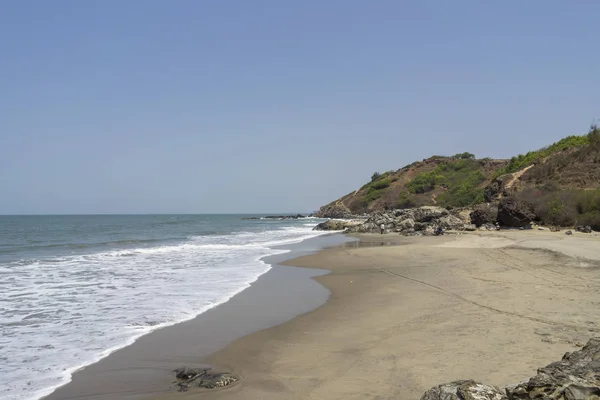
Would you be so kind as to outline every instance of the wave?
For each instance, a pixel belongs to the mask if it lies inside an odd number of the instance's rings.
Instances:
[[[5,386],[5,391],[0,390],[0,397],[13,400],[33,400],[45,396],[71,380],[72,373],[103,358],[154,330],[188,320],[226,301],[244,289],[271,268],[260,259],[287,251],[272,247],[297,242],[326,233],[312,231],[306,226],[280,226],[275,229],[256,231],[241,231],[233,233],[192,236],[178,243],[147,246],[151,241],[129,248],[119,248],[87,254],[74,254],[32,259],[24,259],[0,265],[0,286],[5,294],[0,312],[0,344],[3,354],[0,358],[0,387]]]

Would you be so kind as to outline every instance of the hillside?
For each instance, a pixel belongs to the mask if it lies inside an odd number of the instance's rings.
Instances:
[[[552,222],[560,225],[578,222],[581,216],[587,214],[586,220],[595,220],[595,214],[600,224],[600,141],[600,130],[593,125],[587,135],[570,136],[541,149],[505,160],[477,159],[471,153],[462,153],[451,157],[435,156],[406,166],[397,170],[383,173],[374,173],[371,180],[360,188],[322,207],[317,216],[336,218],[393,209],[400,209],[431,205],[435,205],[447,208],[467,207],[496,201],[503,197],[513,196],[526,200],[535,206],[537,215],[546,220],[550,211]]]

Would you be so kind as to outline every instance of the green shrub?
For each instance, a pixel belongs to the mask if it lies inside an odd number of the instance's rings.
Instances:
[[[544,224],[561,226],[584,225],[590,225],[596,230],[600,230],[600,189],[594,190],[579,190],[547,191],[543,188],[529,188],[518,194],[518,197],[529,202],[534,205],[534,211],[538,220]]]
[[[383,189],[389,187],[391,183],[391,179],[387,178],[388,179],[383,179],[372,182],[369,186],[369,190],[378,190]]]
[[[398,201],[396,205],[396,208],[402,209],[409,208],[413,208],[417,206],[417,204],[409,193],[405,192],[401,192]]]
[[[484,202],[484,189],[479,186],[485,181],[486,177],[481,171],[472,171],[463,179],[461,181],[454,184],[446,191],[440,194],[437,198],[438,203],[445,207],[464,207]]]
[[[578,136],[571,136],[564,138],[557,142],[549,146],[536,151],[530,151],[524,155],[522,154],[511,158],[507,166],[498,170],[495,174],[495,177],[506,174],[515,172],[523,168],[540,161],[540,160],[553,154],[554,153],[571,148],[584,146],[589,144],[592,133],[591,131],[588,135]]]

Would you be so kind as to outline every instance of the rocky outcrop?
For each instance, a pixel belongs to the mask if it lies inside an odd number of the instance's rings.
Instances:
[[[495,224],[497,220],[498,214],[498,208],[496,207],[486,205],[482,205],[475,208],[469,215],[472,224],[478,227],[488,224]]]
[[[474,227],[469,224],[465,224],[462,220],[445,209],[439,207],[430,206],[408,209],[397,209],[392,211],[375,213],[368,218],[364,223],[348,228],[348,232],[363,233],[379,233],[383,223],[387,232],[396,232],[407,235],[412,235],[433,234],[435,228],[441,227],[445,230],[453,230],[457,231],[470,230],[474,230]]]
[[[533,399],[546,400],[600,400],[600,338],[592,338],[581,350],[571,353],[566,353],[560,361],[552,363],[545,367],[538,369],[537,374],[528,380],[518,384],[509,386],[502,390],[498,388],[473,381],[458,381],[437,386],[429,390],[422,396],[421,400],[529,400]]]
[[[352,213],[342,202],[336,202],[338,203],[331,204],[321,207],[319,211],[313,215],[314,217],[321,218],[347,219],[352,218]]]
[[[191,388],[202,388],[211,389],[228,386],[239,380],[237,375],[230,373],[224,373],[212,372],[210,368],[198,369],[184,367],[174,370],[177,381],[176,383],[180,391],[186,391]]]
[[[263,219],[278,220],[284,220],[295,219],[306,218],[306,216],[299,214],[295,214],[297,215],[277,215],[279,216],[274,215],[262,217],[245,217],[241,219],[243,220],[259,220]]]
[[[334,220],[328,220],[320,223],[312,229],[318,231],[343,231],[348,228],[355,226],[361,223],[360,221],[335,220]]]
[[[502,198],[498,207],[498,221],[501,225],[509,227],[524,227],[529,225],[535,218],[534,209],[533,205],[525,201],[512,197]]]

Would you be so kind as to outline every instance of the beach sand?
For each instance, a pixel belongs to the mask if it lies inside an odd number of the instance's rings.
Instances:
[[[575,350],[591,337],[600,335],[600,238],[589,236],[568,237],[561,233],[511,231],[507,233],[473,234],[438,237],[404,238],[394,235],[367,235],[361,237],[362,245],[329,249],[288,262],[293,266],[330,269],[332,273],[314,278],[332,291],[329,300],[324,306],[281,325],[246,336],[209,357],[205,362],[241,374],[242,381],[229,389],[197,390],[153,397],[161,400],[184,399],[262,399],[419,399],[425,390],[437,384],[458,379],[474,379],[497,385],[517,383],[535,374],[536,369],[560,358],[564,352]]]
[[[84,399],[105,400],[128,399],[181,400],[372,399],[418,399],[431,386],[458,379],[474,379],[497,385],[516,383],[533,375],[537,368],[559,359],[566,351],[574,351],[591,337],[600,335],[600,237],[594,235],[553,233],[546,231],[510,231],[412,238],[390,235],[364,235],[357,241],[284,262],[292,267],[276,267],[235,298],[191,321],[158,331],[76,374],[72,383],[56,391],[48,400]],[[224,389],[174,391],[171,370],[182,365],[194,366],[211,365],[220,370],[233,371],[241,376],[239,383]],[[209,348],[223,349],[209,355]]]

